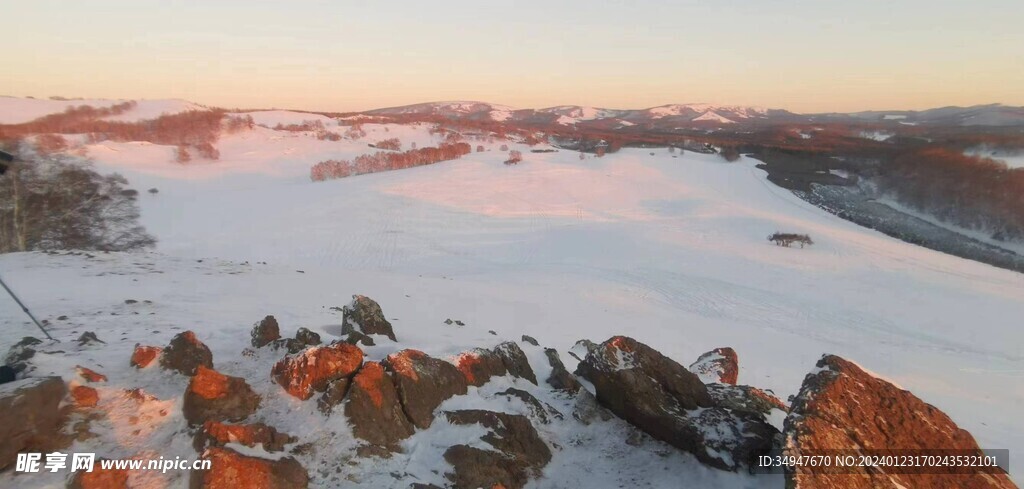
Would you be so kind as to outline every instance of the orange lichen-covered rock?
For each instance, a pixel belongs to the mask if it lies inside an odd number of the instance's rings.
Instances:
[[[98,404],[99,398],[97,390],[91,387],[83,386],[79,385],[72,388],[70,393],[76,405],[82,407],[94,407]]]
[[[376,362],[367,362],[354,377],[346,398],[344,411],[352,426],[354,435],[375,445],[391,448],[396,447],[399,441],[413,434],[414,429],[402,408],[395,385],[381,364]]]
[[[252,488],[281,489],[302,489],[308,486],[308,473],[294,458],[288,457],[272,460],[242,455],[232,450],[224,448],[212,448],[205,451],[202,458],[211,462],[211,468],[207,470],[195,470],[191,472],[190,489],[229,489]]]
[[[221,447],[228,443],[237,443],[249,447],[253,447],[258,444],[262,446],[264,450],[272,452],[283,451],[286,444],[291,443],[296,440],[287,434],[278,432],[275,428],[262,423],[246,424],[228,424],[215,421],[207,421],[196,435],[194,445],[197,451],[201,452],[208,447]]]
[[[103,469],[100,464],[100,460],[96,460],[92,471],[88,472],[80,470],[75,472],[74,476],[68,484],[68,489],[128,489],[128,471],[123,469]]]
[[[844,450],[863,455],[894,454],[891,449],[904,456],[935,454],[937,448],[944,455],[979,456],[983,454],[970,433],[958,427],[949,416],[918,398],[913,394],[867,372],[854,363],[833,355],[825,355],[817,362],[815,371],[806,376],[800,391],[794,400],[784,428],[786,455],[799,457],[825,453],[830,450]],[[795,466],[786,471],[786,486],[799,489],[824,487],[837,488],[912,487],[1005,488],[1017,487],[999,467],[975,467],[951,465],[895,468],[883,471],[873,467],[848,467],[838,471],[833,467]]]
[[[184,396],[183,413],[190,425],[200,425],[209,420],[220,421],[240,421],[253,413],[259,405],[260,398],[243,379],[224,375],[216,371],[200,365],[191,380]]]
[[[297,354],[287,356],[275,364],[271,373],[273,380],[284,388],[290,395],[303,400],[308,399],[316,392],[323,392],[332,381],[349,377],[358,370],[363,360],[363,352],[358,347],[345,343],[337,343],[327,346],[309,348]]]
[[[478,387],[484,385],[492,376],[502,376],[506,374],[507,370],[501,358],[492,351],[480,348],[475,349],[459,354],[454,360],[456,366],[463,375],[469,385]]]
[[[108,380],[106,376],[88,368],[80,366],[76,366],[76,374],[88,382],[92,383],[99,382],[105,382]]]
[[[130,361],[130,365],[137,368],[147,368],[160,355],[162,348],[151,346],[136,345]]]

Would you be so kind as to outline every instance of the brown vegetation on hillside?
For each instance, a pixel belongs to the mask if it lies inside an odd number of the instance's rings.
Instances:
[[[369,173],[401,169],[432,164],[438,162],[456,159],[471,152],[471,146],[467,143],[442,143],[437,147],[429,147],[409,150],[404,152],[380,152],[362,155],[352,161],[344,160],[328,160],[318,163],[311,168],[311,180],[319,181]]]
[[[930,147],[922,149],[903,152],[881,167],[879,179],[881,190],[890,194],[900,203],[916,210],[928,213],[943,221],[962,227],[991,233],[992,237],[1001,240],[1024,240],[1024,169],[1010,169],[1003,163],[990,159],[965,155],[959,151],[940,147]]]

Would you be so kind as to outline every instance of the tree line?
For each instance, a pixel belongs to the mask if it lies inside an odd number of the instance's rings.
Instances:
[[[880,168],[878,180],[881,191],[892,196],[898,202],[910,208],[932,215],[945,222],[965,228],[989,233],[994,239],[1024,241],[1024,169],[1012,169],[1003,163],[992,159],[966,155],[957,150],[941,147],[930,147],[904,152],[897,155]]]
[[[103,176],[92,170],[86,160],[65,154],[40,154],[30,147],[8,144],[5,148],[18,157],[0,181],[0,253],[37,250],[68,249],[119,251],[147,247],[156,242],[138,223],[139,211],[136,200],[139,192],[127,187],[128,183],[122,176],[116,174]]]
[[[408,150],[403,152],[379,152],[361,155],[351,161],[345,160],[331,160],[321,161],[312,167],[310,175],[312,181],[321,181],[369,173],[401,169],[432,164],[444,161],[457,159],[471,152],[471,145],[464,142],[456,143],[442,143],[435,147],[428,147]]]

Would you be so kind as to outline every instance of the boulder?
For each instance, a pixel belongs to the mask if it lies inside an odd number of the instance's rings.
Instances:
[[[906,455],[918,453],[929,454],[929,450],[940,449],[947,454],[968,455],[982,455],[981,451],[970,433],[960,428],[943,412],[906,391],[867,372],[854,363],[834,355],[825,355],[817,362],[816,369],[805,377],[801,389],[793,401],[790,414],[785,421],[784,432],[786,455],[797,456],[811,455],[829,450],[848,450],[852,453],[871,454],[876,450],[901,450],[900,454]],[[965,467],[929,467],[924,471],[889,470],[884,472],[865,468],[846,468],[842,474],[825,467],[805,465],[786,471],[787,488],[832,487],[836,488],[917,487],[1007,488],[1016,487],[1002,471]]]
[[[358,370],[363,360],[363,352],[358,347],[345,343],[336,343],[326,346],[309,348],[297,354],[287,356],[275,364],[271,373],[272,379],[294,397],[304,400],[313,396],[314,392],[324,392],[330,383],[336,380],[350,377]]]
[[[530,344],[534,346],[539,346],[539,342],[534,338],[531,336],[526,335],[522,335],[521,340],[522,342]]]
[[[466,379],[455,366],[445,361],[431,357],[418,350],[403,350],[388,356],[384,363],[385,367],[394,375],[392,377],[397,388],[398,396],[406,415],[417,428],[425,429],[430,426],[434,418],[434,410],[444,401],[456,395],[463,395],[467,393]]]
[[[748,386],[712,383],[707,385],[708,392],[716,406],[722,407],[734,410],[759,414],[766,417],[775,409],[788,413],[788,406],[782,401],[770,393],[755,387]]]
[[[719,383],[736,385],[738,377],[738,356],[732,348],[726,347],[713,349],[701,355],[694,363],[689,366],[689,370],[695,374],[705,383]]]
[[[229,489],[250,488],[273,489],[305,489],[308,485],[309,479],[308,474],[298,461],[291,457],[285,457],[275,460],[246,456],[227,448],[210,448],[203,453],[202,459],[211,461],[211,468],[207,470],[195,470],[190,472],[190,489]]]
[[[469,385],[480,387],[484,385],[491,377],[505,375],[507,371],[505,364],[502,358],[493,351],[480,348],[475,349],[459,354],[454,360],[454,364],[463,375]]]
[[[562,362],[557,351],[551,348],[545,348],[545,354],[552,369],[550,376],[545,381],[556,390],[564,391],[570,393],[574,393],[580,389],[581,385],[576,377],[570,373],[568,371]]]
[[[93,370],[79,365],[80,366],[76,366],[76,375],[81,378],[90,383],[103,382],[107,382],[107,377]]]
[[[46,453],[60,446],[63,441],[59,431],[60,413],[59,406],[67,391],[65,384],[61,378],[56,376],[28,378],[0,385],[0,454],[0,471],[16,462],[17,453],[25,451]]]
[[[347,334],[357,330],[368,335],[377,334],[384,335],[393,341],[397,341],[392,326],[385,317],[378,303],[368,297],[360,295],[354,295],[351,303],[343,308],[342,312],[343,318],[342,333]]]
[[[306,346],[317,346],[322,344],[322,340],[319,334],[312,331],[304,327],[299,327],[295,335],[295,341],[300,344]]]
[[[446,475],[456,487],[476,487],[516,489],[524,487],[531,479],[539,476],[552,457],[551,451],[538,435],[536,430],[525,416],[480,410],[464,410],[444,413],[452,425],[464,425],[479,424],[490,431],[480,439],[495,449],[489,450],[467,445],[455,445],[445,451],[444,459],[455,468],[453,472]]]
[[[346,378],[341,378],[334,381],[330,382],[318,401],[318,409],[325,414],[330,414],[335,406],[342,403],[346,396],[352,379]]]
[[[381,364],[376,362],[366,362],[354,377],[344,404],[344,412],[350,423],[355,436],[377,446],[385,447],[393,451],[397,450],[398,442],[412,435],[415,429],[405,414],[400,403],[397,390],[392,380]]]
[[[251,343],[253,347],[260,348],[269,344],[281,338],[279,325],[274,316],[268,315],[262,320],[255,324],[251,332]]]
[[[706,387],[695,374],[648,346],[628,337],[616,336],[592,349],[578,366],[577,373],[594,384],[598,401],[614,413],[651,436],[693,454],[702,462],[717,468],[735,470],[742,465],[749,465],[757,456],[769,451],[777,431],[760,416],[716,407]]]
[[[101,341],[95,333],[90,331],[87,331],[82,333],[76,341],[81,346],[85,346],[97,344],[104,344],[107,342]]]
[[[222,447],[228,443],[237,443],[249,447],[253,447],[259,444],[266,452],[279,452],[285,450],[285,445],[292,443],[297,439],[284,433],[279,432],[274,428],[263,423],[245,424],[228,424],[215,421],[207,421],[197,433],[194,439],[194,446],[199,453],[210,447]]]
[[[162,350],[161,348],[153,346],[144,346],[137,344],[130,360],[130,366],[138,368],[146,368],[161,354]]]
[[[237,422],[243,420],[255,412],[260,402],[260,398],[242,378],[225,375],[199,364],[185,392],[182,409],[185,418],[191,426],[201,425],[208,421],[228,421]]]
[[[160,358],[160,363],[163,368],[177,371],[185,375],[191,376],[195,374],[199,365],[213,370],[213,357],[208,347],[198,339],[192,331],[186,331],[175,336],[167,347],[163,349]]]
[[[99,398],[98,392],[95,388],[79,385],[74,387],[70,391],[70,393],[75,405],[79,407],[88,408],[94,407],[98,404]]]
[[[26,362],[36,354],[36,347],[42,344],[42,341],[34,337],[26,336],[10,347],[4,358],[3,363],[12,366],[13,369],[19,372],[24,370],[26,366]]]
[[[101,460],[95,460],[93,470],[90,472],[79,470],[74,472],[74,474],[67,485],[67,489],[129,489],[128,483],[129,471],[125,469],[103,469],[101,466]],[[71,464],[69,460],[68,464],[69,468]]]
[[[375,343],[372,337],[364,334],[358,331],[351,331],[347,336],[344,341],[350,344],[361,344],[365,346],[375,346]]]
[[[519,345],[513,342],[503,342],[495,347],[494,351],[501,359],[508,373],[515,377],[526,379],[537,386],[537,380],[535,375],[524,352]]]
[[[311,346],[316,346],[322,344],[320,335],[306,328],[303,327],[298,329],[294,338],[280,338],[270,342],[275,349],[285,349],[292,354],[297,353]]]

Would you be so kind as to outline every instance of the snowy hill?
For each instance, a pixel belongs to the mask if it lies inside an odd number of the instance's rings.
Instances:
[[[86,105],[96,108],[106,108],[129,100],[99,99],[79,99],[67,100],[37,99],[10,97],[0,97],[0,124],[17,124],[27,122],[51,114],[62,112],[68,108]],[[168,115],[193,110],[207,110],[206,107],[180,99],[164,99],[160,100],[137,100],[133,108],[121,114],[108,117],[107,120],[129,122],[154,119],[162,115]]]
[[[315,183],[309,181],[309,167],[320,159],[353,157],[367,152],[366,143],[393,136],[423,146],[438,142],[427,125],[365,124],[365,138],[333,142],[265,127],[317,119],[308,114],[277,111],[252,113],[259,126],[220,139],[221,160],[182,165],[171,162],[170,147],[141,143],[102,143],[86,146],[99,170],[120,172],[141,192],[142,222],[160,241],[155,252],[87,256],[0,255],[0,272],[67,346],[68,356],[40,355],[41,374],[67,375],[75,364],[101,365],[114,387],[142,386],[162,399],[180,399],[181,379],[158,372],[131,372],[126,364],[134,343],[163,345],[179,331],[192,328],[213,351],[219,371],[258,379],[267,377],[272,359],[239,357],[253,322],[273,313],[287,330],[303,325],[331,340],[340,335],[336,307],[358,292],[379,300],[402,340],[367,349],[372,360],[402,348],[419,348],[438,358],[527,334],[565,354],[581,337],[598,341],[625,332],[685,364],[713,347],[730,346],[740,353],[740,381],[772,390],[782,399],[795,393],[820,354],[829,352],[853,359],[946,411],[984,447],[1024,447],[1024,424],[1016,410],[1023,402],[1019,318],[1024,316],[1024,279],[1021,275],[913,246],[837,218],[768,183],[750,159],[728,164],[715,155],[626,149],[602,158],[579,159],[575,152],[529,153],[530,147],[512,144],[527,156],[518,166],[503,165],[502,141],[481,142],[487,151],[437,165]],[[624,426],[613,423],[542,435],[562,446],[536,487],[617,484],[663,487],[691,483],[723,487],[782,487],[779,479],[712,470],[652,440],[637,448],[623,445]],[[372,488],[395,483],[390,473],[437,462],[429,456],[436,431],[409,438],[407,452],[390,459],[360,459],[345,470],[353,484]],[[326,436],[313,403],[269,396],[260,416],[269,424],[310,439]],[[183,422],[178,417],[131,444],[183,456],[192,453],[188,440],[171,442]],[[14,305],[0,296],[0,341],[4,348],[34,331]],[[806,249],[774,247],[764,237],[779,230],[811,234],[816,244]],[[337,441],[336,448],[301,459],[313,474],[324,463],[333,469],[347,445]],[[69,342],[84,331],[95,331],[117,351],[117,357]],[[19,480],[20,487],[41,487],[54,482],[43,475]],[[519,381],[505,380],[481,390],[486,397]],[[277,386],[263,380],[256,388],[268,395]],[[96,450],[98,441],[83,441],[76,448]],[[453,398],[446,407],[465,407],[466,399]],[[466,322],[462,329],[446,324],[447,317]],[[330,425],[343,440],[347,427]],[[544,398],[564,409],[564,400]],[[1012,464],[1024,463],[1017,449]],[[126,305],[125,299],[153,302]],[[328,119],[327,130],[341,130]]]

